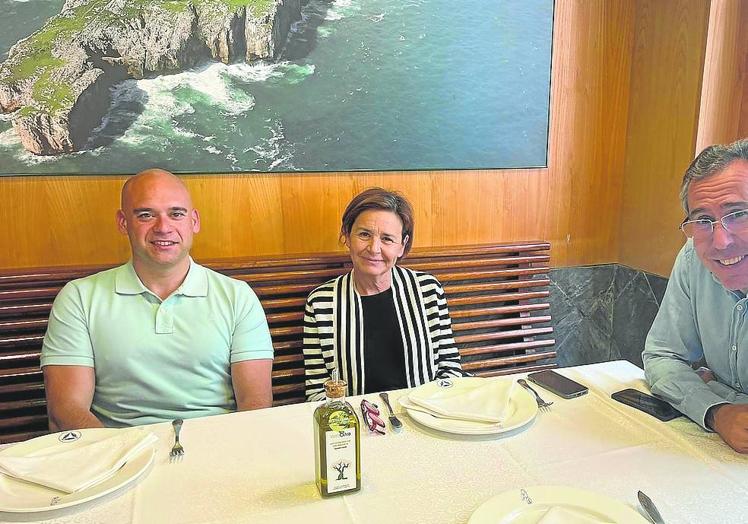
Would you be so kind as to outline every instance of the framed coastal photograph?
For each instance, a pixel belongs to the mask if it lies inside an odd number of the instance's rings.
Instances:
[[[99,0],[0,0],[0,175],[67,174],[125,174],[156,165],[179,173],[196,173],[467,169],[543,167],[547,163],[553,0],[137,0],[122,2]]]

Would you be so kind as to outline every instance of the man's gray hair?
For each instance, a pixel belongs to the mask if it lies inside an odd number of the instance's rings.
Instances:
[[[686,171],[683,178],[681,186],[680,195],[682,205],[687,214],[689,213],[688,202],[688,190],[691,183],[695,180],[699,180],[717,174],[722,171],[731,163],[737,160],[743,160],[748,161],[748,139],[744,138],[727,145],[713,145],[706,148],[695,158]]]

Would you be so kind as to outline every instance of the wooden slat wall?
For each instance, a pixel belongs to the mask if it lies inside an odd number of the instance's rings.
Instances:
[[[549,244],[544,242],[526,242],[514,244],[465,246],[450,248],[413,250],[403,265],[432,273],[443,282],[452,315],[455,339],[463,355],[463,368],[476,374],[487,376],[555,367],[555,349],[548,300]],[[77,269],[64,268],[23,272],[0,271],[0,442],[24,439],[46,432],[47,423],[42,376],[39,366],[40,349],[52,301],[65,282],[103,268],[88,267]],[[269,322],[275,350],[273,385],[275,405],[303,401],[302,321],[305,298],[312,289],[333,277],[351,270],[348,255],[330,254],[295,257],[291,256],[215,261],[206,265],[250,284],[262,302]]]

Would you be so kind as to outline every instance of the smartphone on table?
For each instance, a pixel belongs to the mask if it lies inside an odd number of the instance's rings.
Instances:
[[[610,397],[622,403],[640,410],[662,421],[668,421],[683,415],[665,401],[637,390],[629,388],[612,394]]]
[[[532,373],[527,376],[528,380],[557,395],[563,398],[568,399],[583,395],[588,392],[588,388],[552,370],[546,370],[540,372]]]

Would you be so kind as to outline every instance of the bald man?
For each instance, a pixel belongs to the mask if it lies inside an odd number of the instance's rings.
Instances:
[[[200,217],[183,182],[170,172],[150,168],[125,181],[116,218],[119,231],[128,236],[133,258],[126,264],[67,284],[55,299],[43,345],[41,363],[44,372],[50,427],[53,431],[94,427],[121,427],[267,407],[272,404],[271,375],[273,351],[266,319],[260,302],[246,283],[230,278],[196,264],[189,256],[194,234],[200,231]]]

